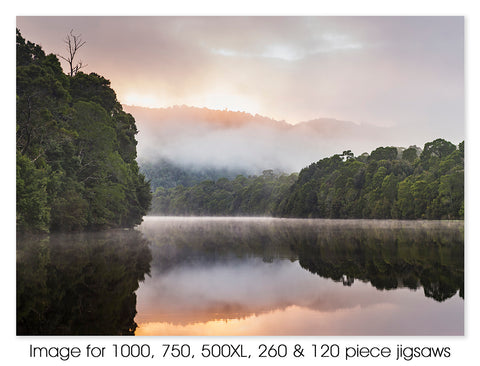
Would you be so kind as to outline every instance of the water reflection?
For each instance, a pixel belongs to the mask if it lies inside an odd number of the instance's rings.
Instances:
[[[445,335],[463,334],[464,263],[463,222],[350,220],[309,220],[250,218],[147,218],[137,230],[117,230],[97,233],[41,236],[20,236],[17,240],[17,334],[22,335],[86,334],[91,335],[311,335],[348,334]]]
[[[137,326],[134,320],[136,313],[136,291],[150,269],[151,253],[147,242],[139,232],[131,230],[119,230],[98,233],[40,236],[22,236],[17,239],[17,335],[133,335]]]
[[[139,327],[136,334],[206,335],[353,334],[463,334],[463,222],[419,222],[347,220],[310,220],[199,218],[148,218],[139,228],[152,243],[152,277],[146,280],[137,292],[139,299],[137,320]]]

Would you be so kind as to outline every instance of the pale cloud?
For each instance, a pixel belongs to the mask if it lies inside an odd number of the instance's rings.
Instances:
[[[25,38],[42,45],[47,52],[61,53],[64,49],[63,38],[72,28],[87,41],[80,58],[89,65],[85,72],[94,71],[110,79],[120,101],[126,103],[136,95],[161,108],[176,104],[205,103],[211,108],[216,104],[211,101],[221,94],[226,108],[261,114],[292,123],[323,117],[388,126],[403,127],[425,140],[441,137],[458,142],[464,138],[464,17],[17,17],[17,24]],[[241,101],[247,102],[242,110]]]

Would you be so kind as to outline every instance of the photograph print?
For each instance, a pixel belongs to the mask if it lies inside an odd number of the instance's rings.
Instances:
[[[464,149],[465,133],[464,16],[377,16],[373,17],[285,16],[17,16],[16,25],[16,335],[285,336],[413,336],[464,336]]]

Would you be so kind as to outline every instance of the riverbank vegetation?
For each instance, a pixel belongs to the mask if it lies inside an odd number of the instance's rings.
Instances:
[[[151,214],[162,215],[260,215],[285,217],[405,219],[464,219],[464,141],[457,146],[442,138],[425,144],[423,150],[413,146],[408,148],[380,147],[370,153],[357,156],[348,151],[325,158],[301,170],[299,174],[279,174],[269,170],[258,176],[238,176],[234,179],[207,180],[189,187],[181,185],[170,188],[158,187],[154,193]]]
[[[149,207],[151,199],[150,187],[144,176],[140,173],[136,158],[136,127],[134,118],[123,111],[108,80],[95,73],[86,74],[79,71],[68,75],[63,72],[57,56],[45,53],[40,46],[25,40],[17,29],[16,47],[17,51],[16,62],[16,153],[17,231],[30,232],[69,231],[118,227],[131,227],[141,222]]]

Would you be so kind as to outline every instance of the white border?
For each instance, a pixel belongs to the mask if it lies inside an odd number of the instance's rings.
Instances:
[[[7,9],[2,10],[0,26],[3,71],[2,90],[2,127],[6,130],[1,148],[3,174],[1,193],[3,227],[8,230],[7,240],[2,240],[3,253],[2,278],[8,284],[2,305],[4,324],[0,342],[3,359],[20,364],[51,364],[52,360],[28,359],[28,345],[32,343],[38,345],[85,346],[89,344],[110,346],[114,343],[150,343],[152,348],[167,342],[188,343],[193,347],[200,347],[204,343],[242,343],[254,350],[262,342],[295,344],[300,343],[308,347],[313,343],[327,343],[372,345],[385,345],[395,349],[397,343],[419,346],[428,345],[443,345],[452,347],[452,357],[442,360],[409,361],[414,365],[455,363],[471,366],[478,358],[476,352],[479,344],[478,313],[479,308],[476,279],[479,270],[475,260],[480,257],[477,231],[475,227],[478,217],[476,213],[478,194],[474,184],[478,178],[477,145],[479,116],[478,111],[478,81],[480,12],[475,8],[476,2],[467,0],[447,1],[443,0],[431,1],[406,0],[397,2],[377,0],[338,0],[334,2],[327,2],[298,0],[289,2],[249,0],[237,2],[215,0],[197,1],[178,0],[174,2],[154,1],[98,1],[86,0],[79,2],[30,0],[15,3]],[[465,16],[466,68],[466,225],[465,337],[229,337],[138,337],[134,338],[100,337],[15,337],[15,222],[14,218],[15,204],[14,132],[15,106],[13,91],[15,87],[14,60],[15,51],[14,32],[16,15],[432,15],[436,16],[449,15]],[[341,364],[340,360],[312,359],[294,360],[259,360],[253,359],[195,359],[193,363],[189,360],[146,360],[143,364],[178,364],[205,365],[213,363],[254,364],[258,361],[264,364],[316,364],[336,365]],[[399,361],[360,360],[347,362],[355,365],[376,363],[384,365]],[[113,359],[88,361],[94,363],[129,363]],[[64,363],[85,364],[85,359],[68,361]]]

